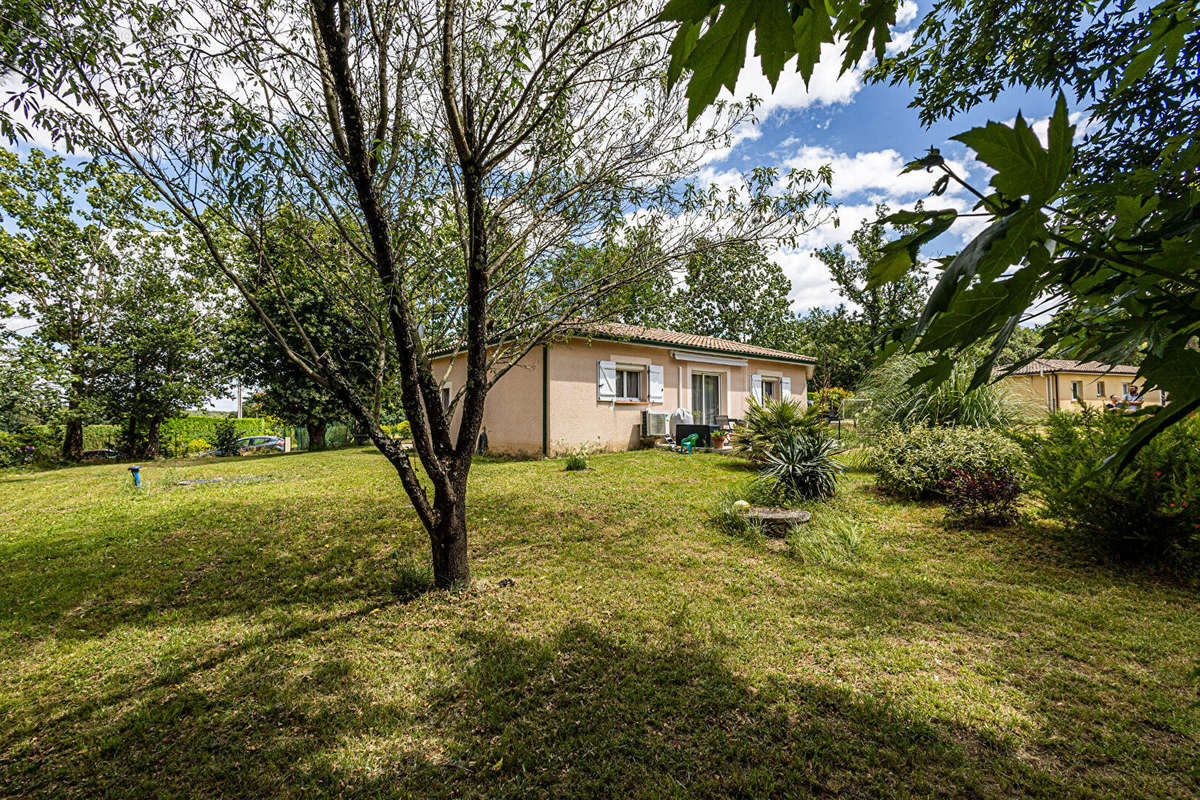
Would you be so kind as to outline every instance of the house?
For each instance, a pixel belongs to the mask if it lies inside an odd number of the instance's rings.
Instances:
[[[743,418],[750,398],[794,398],[807,404],[807,382],[813,373],[815,360],[803,355],[711,337],[615,323],[591,323],[578,326],[559,340],[531,351],[498,380],[487,396],[483,426],[490,451],[504,454],[551,455],[584,443],[605,450],[625,450],[639,447],[644,412],[667,414],[680,407],[691,410],[697,423],[712,423],[717,416]],[[466,362],[460,354],[442,353],[432,359],[433,372],[442,382],[443,397],[449,399],[464,385]],[[457,426],[460,413],[457,409],[452,425]]]
[[[1133,384],[1138,368],[1130,365],[1106,365],[1099,362],[1084,362],[1061,359],[1036,359],[1000,381],[1019,397],[1027,399],[1031,404],[1051,412],[1058,410],[1079,409],[1080,403],[1102,410],[1113,394],[1122,401]],[[1142,399],[1148,405],[1161,405],[1163,401],[1161,390],[1152,390]]]

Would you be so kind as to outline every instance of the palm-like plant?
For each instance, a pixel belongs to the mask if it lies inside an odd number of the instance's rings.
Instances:
[[[763,462],[768,454],[780,441],[789,436],[819,433],[820,415],[816,407],[806,407],[796,400],[788,399],[773,400],[769,398],[761,402],[751,398],[746,412],[744,424],[738,427],[731,436],[731,441],[736,453],[757,462]]]
[[[786,503],[792,503],[833,497],[844,467],[835,457],[840,452],[833,439],[819,431],[810,433],[788,434],[775,444],[765,456],[765,467],[758,480],[762,481],[770,488],[772,496]]]

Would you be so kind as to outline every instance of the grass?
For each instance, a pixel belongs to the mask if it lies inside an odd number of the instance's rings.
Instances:
[[[1195,797],[1200,790],[1200,722],[1193,671],[1200,651],[1200,606],[1194,592],[1089,561],[1063,548],[1049,531],[956,532],[942,526],[940,508],[881,499],[863,474],[851,473],[835,503],[814,515],[809,543],[773,553],[754,537],[730,538],[712,523],[714,497],[747,477],[728,457],[647,452],[592,456],[589,471],[567,473],[555,462],[479,462],[473,472],[471,508],[473,588],[455,593],[429,591],[426,544],[384,459],[367,449],[145,467],[145,492],[131,491],[125,466],[108,465],[0,477],[0,795],[31,797],[809,797]],[[176,486],[178,479],[262,476],[262,481]]]

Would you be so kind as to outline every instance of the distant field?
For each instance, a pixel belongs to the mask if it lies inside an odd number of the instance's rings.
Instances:
[[[708,520],[716,494],[748,476],[731,458],[643,452],[592,457],[589,471],[566,473],[559,462],[482,462],[474,467],[470,522],[474,587],[458,594],[429,591],[427,544],[387,462],[369,448],[149,466],[139,495],[120,464],[0,476],[0,795],[32,797],[808,797],[1097,797],[1194,798],[1200,795],[1200,713],[1194,670],[1200,658],[1200,603],[1195,592],[1084,559],[1045,531],[962,532],[944,529],[939,508],[882,499],[864,474],[852,474],[834,508],[816,514],[811,531],[838,530],[858,542],[857,552],[820,564],[796,541],[784,552],[721,534]],[[261,481],[177,486],[179,479],[261,477]]]

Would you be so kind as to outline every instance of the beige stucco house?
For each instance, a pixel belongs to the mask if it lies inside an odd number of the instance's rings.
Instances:
[[[523,455],[552,455],[582,444],[605,450],[623,450],[639,447],[644,413],[668,414],[678,408],[691,409],[696,422],[711,423],[716,416],[743,417],[750,397],[791,397],[807,404],[807,381],[812,375],[816,360],[802,355],[717,338],[621,324],[604,323],[580,326],[564,339],[533,350],[499,380],[487,396],[484,423],[490,452]],[[461,388],[465,377],[465,358],[445,353],[433,359],[434,375],[443,380],[443,396],[450,397]]]
[[[1137,367],[1129,365],[1107,365],[1096,362],[1083,362],[1060,359],[1036,359],[1001,380],[1002,384],[1035,407],[1043,408],[1048,412],[1079,409],[1081,404],[1102,410],[1112,395],[1122,400],[1135,382]],[[1161,405],[1163,401],[1161,390],[1152,390],[1142,398],[1144,404]]]

